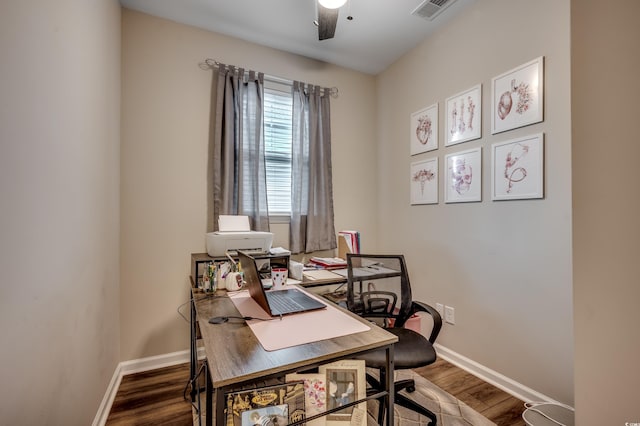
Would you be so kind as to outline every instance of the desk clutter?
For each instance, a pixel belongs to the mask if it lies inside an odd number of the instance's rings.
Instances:
[[[191,253],[191,277],[193,281],[193,286],[199,291],[207,293],[219,290],[237,291],[243,286],[243,272],[238,261],[238,253],[228,252],[221,256],[211,256],[207,253]],[[266,251],[266,253],[254,254],[261,276],[265,281],[271,284],[271,273],[273,269],[285,270],[289,267],[290,255],[287,253],[272,254]]]
[[[366,422],[366,402],[357,402],[366,398],[365,363],[360,360],[343,360],[318,366],[317,372],[300,374],[294,373],[285,375],[285,383],[225,393],[225,417],[227,426],[284,425],[307,420],[304,424],[311,426],[337,425],[354,426],[364,426]]]

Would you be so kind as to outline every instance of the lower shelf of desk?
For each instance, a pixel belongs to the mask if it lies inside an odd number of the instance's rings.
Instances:
[[[366,426],[370,420],[375,422],[374,415],[368,412],[367,407],[367,401],[372,399],[379,400],[387,395],[386,391],[378,392],[368,389],[368,395],[352,402],[344,406],[337,407],[329,412],[324,412],[313,415],[306,414],[298,420],[287,419],[288,425],[298,425],[305,424],[319,418],[334,415],[336,410],[339,412],[349,408],[358,406],[361,411],[362,419],[362,423],[356,423],[350,419],[342,421],[362,426]],[[194,425],[198,425],[207,424],[206,401],[206,395],[201,393],[193,400],[192,411]],[[276,380],[264,381],[239,391],[234,391],[240,393],[254,391],[252,390],[260,391],[265,388],[275,387],[279,387],[287,384]],[[226,425],[232,426],[239,424],[237,416],[226,417]],[[227,412],[225,416],[229,416],[229,412],[236,411],[226,407]],[[354,411],[347,415],[351,418]],[[266,408],[273,405],[269,405],[259,408]],[[215,413],[215,404],[212,411]]]

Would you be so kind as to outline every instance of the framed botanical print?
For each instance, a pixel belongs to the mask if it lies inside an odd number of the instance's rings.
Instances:
[[[492,200],[508,200],[521,199],[544,198],[544,162],[543,143],[544,135],[540,133],[533,135],[492,144],[492,181],[491,186]]]
[[[413,155],[433,150],[438,149],[438,103],[411,114],[410,122],[410,153]]]
[[[543,111],[544,57],[541,57],[513,69],[492,79],[492,109],[491,118],[492,134],[498,133],[543,121]]]
[[[445,203],[473,202],[482,200],[481,194],[482,190],[482,170],[481,147],[449,154],[445,158],[444,184],[445,190]]]
[[[480,138],[482,134],[482,86],[479,84],[473,87],[448,98],[445,103],[446,108],[445,125],[445,146],[449,146],[460,143]]]
[[[425,204],[438,204],[438,158],[434,157],[423,161],[412,163],[410,169],[411,205]]]

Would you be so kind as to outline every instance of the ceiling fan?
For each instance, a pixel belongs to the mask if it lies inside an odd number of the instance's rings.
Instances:
[[[317,7],[318,21],[317,19],[318,35],[319,40],[323,40],[330,39],[334,37],[339,11],[339,10],[348,0],[318,0]],[[351,20],[353,18],[349,16],[347,19]]]

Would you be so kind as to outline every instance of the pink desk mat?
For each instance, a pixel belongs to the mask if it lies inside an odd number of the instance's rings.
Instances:
[[[308,292],[304,292],[326,304],[328,308],[320,310],[284,316],[267,321],[249,320],[247,323],[260,343],[266,351],[273,351],[285,348],[367,331],[370,327],[344,313],[324,300]],[[247,290],[228,294],[230,298],[242,316],[258,318],[271,318],[250,296]]]

